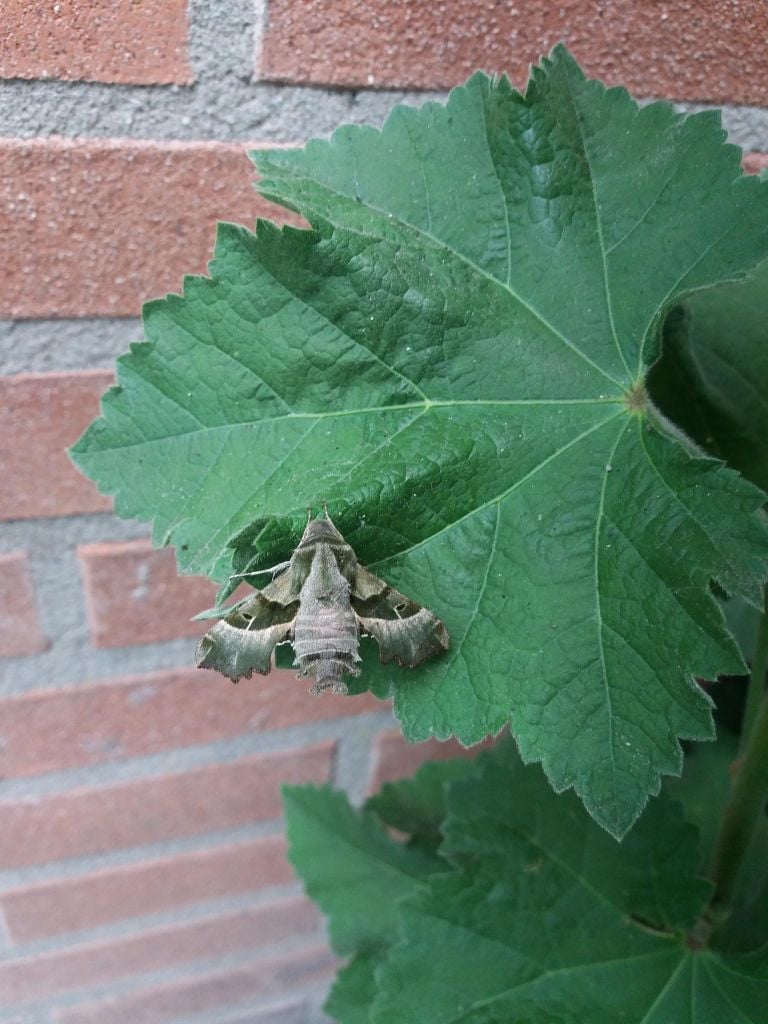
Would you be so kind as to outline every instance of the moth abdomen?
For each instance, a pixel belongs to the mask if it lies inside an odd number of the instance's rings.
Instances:
[[[295,667],[300,677],[314,677],[316,682],[311,691],[318,694],[330,688],[337,693],[347,693],[347,688],[343,681],[343,676],[358,676],[360,672],[359,644],[356,623],[352,634],[348,628],[340,629],[338,624],[329,622],[326,630],[314,628],[299,631],[299,639],[294,637]],[[345,628],[350,624],[344,622]]]
[[[351,643],[356,650],[358,643],[358,628],[356,616],[348,602],[346,606],[342,605],[330,606],[315,606],[311,614],[302,614],[301,608],[296,616],[294,628],[294,646],[297,653],[310,653],[327,648],[328,644],[338,644],[345,650]]]
[[[344,676],[356,676],[360,675],[360,669],[356,663],[350,661],[349,657],[319,657],[315,660],[308,663],[303,671],[298,672],[299,677],[311,675],[317,680],[311,688],[311,692],[318,695],[328,689],[332,689],[334,693],[345,694],[349,691],[344,681]]]
[[[297,658],[293,665],[299,670],[297,674],[301,677],[311,676],[319,681],[340,678],[344,675],[356,676],[360,675],[359,658],[352,658],[349,654],[329,652],[329,653],[303,659],[300,664]]]

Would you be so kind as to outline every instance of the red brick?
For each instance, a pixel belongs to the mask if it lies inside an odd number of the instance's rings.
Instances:
[[[7,520],[104,511],[111,507],[111,500],[99,494],[94,485],[77,471],[64,450],[76,441],[93,418],[99,414],[99,398],[112,382],[113,374],[103,371],[89,371],[22,375],[0,378],[0,461],[5,479],[13,483],[0,489],[0,519]]]
[[[190,621],[192,616],[215,604],[216,587],[204,577],[179,576],[171,548],[154,550],[150,541],[142,539],[128,542],[91,544],[78,547],[84,581],[92,644],[97,647],[118,647],[164,641],[183,636],[201,636],[212,623]]]
[[[375,740],[373,760],[374,767],[371,791],[375,791],[386,782],[410,776],[426,761],[444,760],[457,757],[473,757],[493,741],[487,740],[480,744],[470,748],[463,747],[455,740],[444,741],[432,740],[416,744],[408,744],[397,729],[379,734]]]
[[[23,550],[0,554],[0,657],[10,657],[33,654],[46,649],[48,644],[40,623],[33,585],[29,572],[27,554]],[[0,759],[2,754],[0,740]]]
[[[328,743],[283,753],[255,756],[230,764],[209,766],[180,773],[145,778],[96,787],[73,789],[60,794],[2,800],[0,804],[0,869],[30,865],[237,827],[280,815],[279,787],[282,782],[326,781],[334,748]]]
[[[768,167],[768,153],[749,153],[744,156],[743,164],[746,172],[751,173],[758,173],[762,170]]]
[[[106,869],[81,877],[66,877],[11,890],[0,895],[0,905],[13,941],[19,943],[85,929],[191,904],[222,898],[292,881],[295,876],[286,856],[286,843],[281,835],[213,849],[173,855],[116,868]]]
[[[253,187],[254,169],[242,144],[46,138],[25,140],[0,138],[0,161],[4,170],[0,184],[0,264],[5,268],[0,289],[0,317],[136,315],[143,300],[180,289],[183,274],[204,273],[213,248],[215,221],[224,220],[253,225],[257,216],[299,221],[257,195]]]
[[[170,1020],[183,1019],[190,1015],[219,1008],[235,1008],[238,1004],[258,998],[269,999],[294,994],[296,990],[322,983],[328,980],[336,961],[324,947],[314,947],[306,951],[256,961],[244,967],[198,976],[192,980],[162,985],[77,1007],[61,1009],[55,1015],[56,1024],[162,1024]]]
[[[311,935],[318,928],[318,916],[313,906],[303,898],[291,898],[277,903],[210,917],[190,923],[148,930],[132,937],[85,944],[0,964],[0,991],[3,995],[3,1006],[27,1001],[78,988],[104,984],[125,977],[274,944],[289,938]]]
[[[67,0],[55,4],[48,0],[3,0],[3,31],[0,35],[0,78],[43,78],[141,84],[192,83],[193,76],[186,57],[187,19],[186,0],[144,0],[140,3],[116,3],[112,0],[90,0],[85,4]]]
[[[194,669],[162,671],[122,679],[75,686],[61,690],[45,690],[0,700],[0,777],[19,777],[145,755],[173,748],[206,743],[235,736],[360,713],[373,712],[387,707],[369,694],[343,698],[328,694],[319,698],[309,695],[306,684],[291,671],[275,670],[267,677],[258,676],[234,686],[215,672]]]
[[[641,3],[636,0],[562,0],[558,3],[490,4],[483,0],[450,0],[436,4],[365,0],[270,0],[259,72],[265,79],[314,84],[440,89],[459,84],[478,67],[490,72],[508,72],[519,87],[527,80],[528,65],[563,40],[590,75],[627,87],[639,96],[764,105],[768,102],[768,48],[761,44],[768,38],[768,5],[762,0],[693,0]]]

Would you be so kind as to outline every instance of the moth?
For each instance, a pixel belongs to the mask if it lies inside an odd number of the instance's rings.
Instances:
[[[325,508],[324,514],[313,519],[311,511],[302,537],[290,560],[275,567],[270,584],[240,602],[200,640],[196,654],[197,667],[215,669],[235,681],[252,673],[269,674],[272,654],[276,645],[287,641],[293,645],[295,659],[293,664],[299,677],[314,677],[311,692],[318,694],[330,688],[334,693],[347,693],[344,677],[360,675],[359,637],[370,634],[378,643],[382,664],[394,660],[398,665],[412,667],[448,649],[450,641],[445,625],[433,614],[393,588],[358,563],[354,551],[334,525]]]

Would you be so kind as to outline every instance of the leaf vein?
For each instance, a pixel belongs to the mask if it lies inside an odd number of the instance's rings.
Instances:
[[[595,424],[572,439],[534,467],[526,474],[504,491],[494,496],[453,521],[423,540],[399,552],[395,555],[371,564],[373,566],[382,566],[392,559],[401,557],[405,554],[409,554],[434,541],[443,534],[497,502],[502,501],[560,456],[601,428],[624,414],[623,409]]]
[[[576,101],[570,88],[566,90],[570,102],[574,120],[577,127],[582,150],[587,167],[595,218],[598,246],[601,258],[606,306],[611,330],[617,351],[628,377],[632,376],[618,338],[612,304],[612,296],[608,276],[607,255],[603,235],[602,218],[597,193],[596,179],[594,174],[581,118],[576,108]]]
[[[614,808],[618,808],[620,804],[617,788],[613,725],[613,717],[612,700],[603,644],[603,626],[599,577],[599,558],[601,530],[605,514],[604,510],[609,468],[628,425],[627,423],[619,432],[603,469],[602,480],[594,536],[594,564],[595,614],[597,629],[597,643],[600,654],[600,662],[605,694],[605,704],[608,721],[608,741],[610,748],[611,771],[614,796]]]
[[[564,344],[606,379],[619,388],[624,388],[622,382],[615,378],[601,367],[564,335],[518,292],[495,277],[466,255],[461,253],[444,241],[431,234],[422,227],[417,226],[398,215],[392,215],[366,200],[362,203],[370,210],[412,231],[417,237],[426,239],[433,247],[448,252],[459,261],[478,273],[492,283],[494,287],[501,287],[554,337]],[[384,241],[383,237],[346,224],[342,228],[351,234],[370,239],[378,243]],[[265,197],[281,200],[279,193],[272,194],[265,190]],[[310,179],[306,179],[314,185],[336,195],[329,189]],[[315,211],[315,215],[318,219],[325,220],[325,215]]]

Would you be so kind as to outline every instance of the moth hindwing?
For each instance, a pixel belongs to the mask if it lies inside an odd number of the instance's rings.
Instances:
[[[344,677],[360,675],[359,636],[366,633],[378,642],[381,662],[396,661],[398,665],[412,667],[449,648],[449,635],[442,621],[360,565],[354,552],[326,513],[309,519],[303,535],[289,562],[278,566],[271,583],[239,603],[200,640],[196,655],[197,666],[216,669],[236,682],[240,678],[270,672],[275,645],[288,641],[293,645],[297,675],[316,679],[311,692],[318,693],[329,688],[338,693],[347,693]]]

